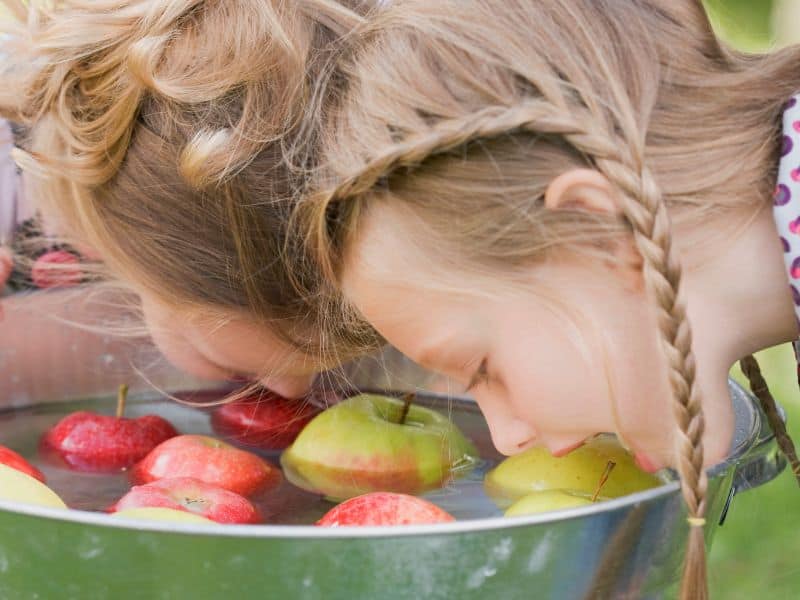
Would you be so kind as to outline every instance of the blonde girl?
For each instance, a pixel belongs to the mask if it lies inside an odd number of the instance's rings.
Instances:
[[[285,396],[301,396],[321,366],[311,320],[313,299],[296,296],[278,257],[285,247],[284,226],[301,168],[313,159],[297,142],[301,117],[314,102],[310,83],[334,41],[361,23],[368,2],[235,0],[74,0],[59,2],[5,0],[18,21],[8,24],[0,52],[5,56],[0,69],[0,115],[20,126],[14,158],[22,169],[26,200],[37,208],[48,229],[102,259],[111,275],[139,297],[146,324],[163,353],[184,370],[209,379],[257,380]],[[10,269],[6,254],[1,271]]]
[[[800,146],[782,133],[800,134],[800,112],[783,114],[792,95],[800,91],[800,49],[759,57],[738,54],[717,41],[699,0],[482,0],[433,2],[412,0],[395,4],[361,33],[339,68],[348,86],[329,110],[319,191],[299,206],[298,217],[326,275],[379,333],[412,359],[461,383],[476,399],[486,417],[497,449],[510,455],[540,443],[559,456],[599,432],[617,432],[645,470],[674,467],[680,474],[690,537],[681,597],[695,599],[707,596],[703,532],[707,468],[728,454],[734,423],[726,381],[731,364],[757,350],[797,338],[799,293],[786,282],[800,276],[800,269],[788,269],[800,249]],[[795,214],[776,228],[773,203]],[[774,196],[779,162],[786,178]]]

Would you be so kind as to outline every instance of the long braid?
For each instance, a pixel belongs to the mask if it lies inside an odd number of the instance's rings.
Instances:
[[[684,305],[680,298],[681,267],[671,245],[671,225],[660,189],[639,155],[630,152],[632,145],[623,143],[598,127],[598,119],[577,117],[586,107],[560,105],[544,100],[528,100],[514,106],[491,106],[462,119],[450,119],[422,134],[408,138],[367,163],[358,173],[346,178],[332,190],[322,193],[312,200],[312,243],[326,276],[335,278],[338,249],[330,234],[330,223],[341,200],[354,198],[366,192],[398,169],[415,167],[432,155],[444,153],[473,141],[522,131],[560,135],[580,152],[593,158],[596,166],[616,187],[623,197],[623,211],[631,225],[636,245],[643,258],[644,279],[656,302],[660,335],[667,360],[668,376],[674,399],[673,411],[677,422],[677,467],[681,480],[681,489],[689,514],[690,529],[681,598],[702,600],[707,597],[705,547],[703,529],[706,506],[707,477],[703,467],[703,442],[704,420],[700,397],[695,385],[695,362],[691,348],[691,333]]]
[[[329,234],[328,222],[339,201],[354,198],[370,190],[383,179],[402,168],[413,168],[428,158],[454,149],[479,139],[486,139],[525,130],[541,134],[561,135],[583,150],[593,155],[620,158],[620,148],[580,123],[571,112],[558,107],[548,101],[531,99],[513,106],[490,106],[461,119],[446,120],[422,134],[411,136],[368,162],[357,172],[345,178],[334,187],[314,195],[299,212],[308,220],[306,230],[311,232],[310,245],[314,248],[319,265],[330,279],[336,279],[335,263],[338,252],[336,243]]]
[[[781,417],[775,401],[762,374],[758,363],[754,356],[750,355],[741,359],[740,364],[742,371],[749,381],[751,391],[757,397],[768,420],[769,424],[775,435],[779,447],[788,460],[791,470],[800,485],[800,461],[797,456],[794,444],[786,429],[785,423]]]
[[[705,424],[700,395],[695,383],[696,365],[691,346],[692,338],[685,305],[680,297],[681,267],[671,244],[671,225],[660,189],[646,167],[641,167],[638,174],[620,163],[600,160],[597,165],[617,186],[624,194],[624,211],[633,228],[635,243],[644,261],[643,272],[646,284],[655,298],[662,344],[667,359],[669,380],[673,393],[673,411],[678,427],[676,443],[678,456],[677,469],[680,476],[682,494],[688,510],[690,530],[680,598],[701,600],[708,597],[704,530],[706,508],[707,476],[703,466],[703,447],[702,440]]]

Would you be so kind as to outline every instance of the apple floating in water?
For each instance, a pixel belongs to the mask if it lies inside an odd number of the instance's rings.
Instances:
[[[194,478],[244,496],[248,496],[276,485],[280,480],[280,471],[256,455],[234,447],[212,437],[200,435],[181,435],[164,441],[150,452],[147,456],[132,468],[131,477],[134,483],[143,484],[166,478],[187,477]]]
[[[148,521],[161,521],[206,524],[216,524],[211,520],[190,512],[168,508],[160,507],[142,507],[140,508],[131,508],[116,512],[111,515],[112,517]]]
[[[535,447],[506,459],[488,473],[484,481],[484,487],[488,495],[503,509],[525,496],[535,492],[547,490],[564,490],[590,497],[594,493],[598,479],[609,461],[616,464],[614,476],[610,477],[604,488],[604,497],[615,498],[658,486],[663,483],[658,477],[644,472],[635,465],[633,456],[620,445],[614,436],[602,435],[588,440],[584,445],[562,457],[554,457],[545,448]]]
[[[233,524],[253,524],[261,522],[260,514],[250,501],[238,494],[193,478],[182,477],[162,479],[145,485],[135,486],[111,508],[110,513],[133,508],[158,507],[184,511],[199,515],[215,522]]]
[[[592,499],[564,490],[542,490],[525,496],[510,506],[505,513],[506,517],[534,514],[591,505]]]
[[[410,405],[413,394],[407,395],[405,402],[381,395],[362,394],[346,400],[322,412],[307,425],[292,445],[280,457],[287,480],[299,487],[335,500],[343,500],[371,492],[382,491],[416,494],[443,486],[457,476],[469,471],[477,459],[477,452],[473,446],[450,420],[443,415],[427,408]]]
[[[410,495],[385,492],[374,492],[349,499],[335,507],[323,516],[315,525],[322,526],[335,527],[342,526],[377,526],[442,523],[455,521],[454,517],[431,502]]]
[[[507,517],[533,514],[586,506],[608,498],[600,498],[600,493],[608,482],[616,464],[612,461],[608,461],[605,470],[601,476],[593,495],[589,496],[574,490],[553,489],[536,491],[524,496],[509,507],[505,513]]]
[[[211,424],[215,432],[222,437],[244,445],[266,450],[283,450],[293,442],[304,427],[319,413],[320,409],[303,400],[293,400],[282,397],[268,390],[262,390],[252,396],[216,407],[211,416]]]
[[[78,471],[101,472],[114,472],[127,469],[145,456],[160,443],[178,434],[174,427],[160,416],[148,415],[133,419],[123,416],[128,387],[124,385],[119,388],[116,416],[102,415],[86,411],[75,412],[65,417],[43,435],[40,446],[43,454],[56,456],[69,467]]]
[[[22,456],[9,448],[0,445],[0,463],[20,471],[35,478],[45,484],[45,476],[40,470],[32,465]]]
[[[0,500],[17,502],[27,504],[66,509],[66,505],[57,494],[36,478],[4,464],[0,464]]]

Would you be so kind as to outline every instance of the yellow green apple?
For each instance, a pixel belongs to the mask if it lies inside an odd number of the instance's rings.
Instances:
[[[580,494],[574,491],[553,489],[555,490],[544,490],[530,493],[513,503],[505,512],[506,517],[541,513],[585,506],[593,504],[591,497]],[[599,502],[603,498],[598,498]]]
[[[31,476],[16,469],[0,464],[0,500],[57,508],[68,508],[59,496],[43,483]]]
[[[311,421],[280,458],[287,479],[296,486],[336,500],[343,500],[376,491],[416,494],[443,486],[456,477],[469,471],[479,457],[473,445],[446,416],[425,407],[410,405],[405,419],[400,418],[405,404],[397,399],[380,395],[362,394],[348,399],[326,410]]]
[[[137,520],[163,521],[193,523],[215,524],[214,521],[207,519],[196,514],[180,510],[160,507],[140,507],[138,508],[131,508],[115,512],[111,516],[117,518],[125,518]]]
[[[523,497],[535,492],[547,490],[565,490],[590,497],[595,493],[600,479],[609,462],[615,462],[615,468],[603,486],[602,495],[607,498],[619,497],[661,485],[662,481],[657,477],[643,471],[636,466],[632,455],[622,447],[614,436],[603,435],[592,438],[579,448],[562,457],[554,457],[544,447],[535,447],[506,459],[488,473],[484,481],[484,487],[487,493],[501,508],[505,508]]]

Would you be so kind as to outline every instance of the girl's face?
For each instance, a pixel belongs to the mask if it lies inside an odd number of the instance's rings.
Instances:
[[[242,316],[232,315],[226,318],[189,314],[164,304],[156,298],[145,293],[140,295],[145,321],[153,340],[168,360],[181,369],[202,379],[258,381],[270,390],[287,397],[300,397],[307,392],[316,373],[323,367],[310,357],[291,347],[263,325]]]
[[[324,369],[319,360],[304,354],[288,344],[266,326],[244,314],[224,314],[211,310],[206,311],[181,309],[165,302],[156,295],[135,284],[133,278],[120,276],[139,297],[145,323],[152,339],[163,355],[176,367],[198,378],[214,381],[260,382],[263,386],[285,397],[301,397],[307,393],[316,374]],[[104,254],[88,244],[71,242],[78,247],[82,255],[93,260],[101,261]],[[48,231],[70,231],[51,216],[44,223]]]
[[[565,454],[598,432],[616,432],[632,450],[642,468],[651,471],[673,463],[674,452],[671,395],[656,331],[657,326],[637,270],[585,256],[562,256],[531,267],[524,275],[525,281],[511,284],[507,273],[469,275],[449,273],[438,257],[413,243],[415,232],[407,217],[389,207],[374,205],[359,224],[359,237],[349,249],[342,282],[345,295],[389,342],[424,367],[450,377],[475,397],[487,420],[495,446],[501,453],[512,455],[534,445],[544,445],[555,455]],[[720,450],[711,448],[706,457],[715,460]],[[720,447],[727,451],[727,440]]]

